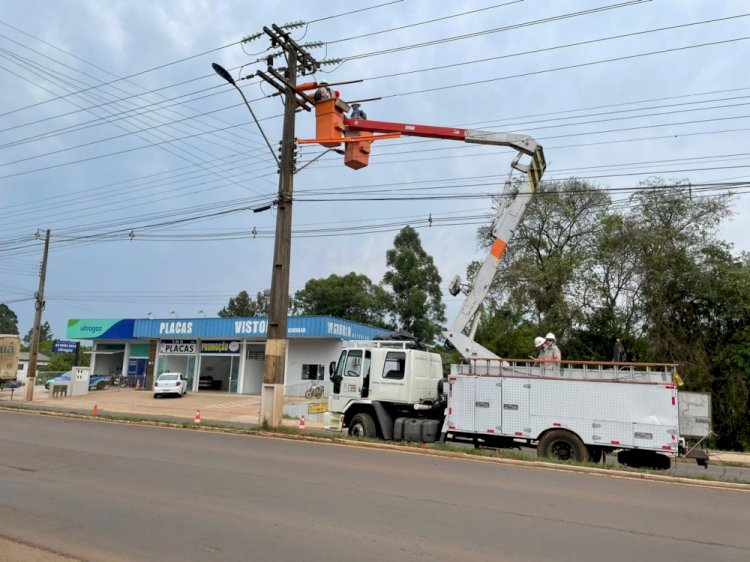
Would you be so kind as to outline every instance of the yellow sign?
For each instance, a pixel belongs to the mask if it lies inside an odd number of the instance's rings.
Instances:
[[[324,413],[328,411],[328,404],[324,402],[322,403],[308,403],[308,414]]]

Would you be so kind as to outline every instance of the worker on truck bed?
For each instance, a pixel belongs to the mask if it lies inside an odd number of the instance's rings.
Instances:
[[[545,338],[540,336],[537,336],[534,340],[534,345],[536,349],[538,358],[541,358],[541,356],[545,342]]]
[[[556,339],[554,334],[550,332],[546,335],[544,344],[540,353],[539,359],[546,362],[561,362],[561,353],[556,343]]]

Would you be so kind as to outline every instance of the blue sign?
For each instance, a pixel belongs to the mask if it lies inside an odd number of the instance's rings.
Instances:
[[[263,339],[267,337],[268,321],[267,317],[236,318],[148,319],[136,319],[133,334],[136,338],[147,338],[170,339],[176,338],[193,339]],[[343,340],[368,340],[383,332],[383,329],[329,316],[293,316],[288,318],[287,337],[292,338],[331,338]]]
[[[55,340],[53,344],[53,353],[76,353],[79,344],[78,342],[63,340]]]

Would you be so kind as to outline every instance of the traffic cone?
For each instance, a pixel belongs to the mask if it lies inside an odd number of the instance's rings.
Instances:
[[[200,411],[201,410],[197,409],[195,414],[194,421],[195,424],[200,424],[201,422],[201,418]]]
[[[137,379],[136,390],[140,390],[141,388],[141,382],[140,378]]]
[[[97,416],[98,414],[98,405],[96,404],[95,403],[92,409],[91,415],[93,416]]]
[[[299,423],[299,430],[301,434],[304,434],[305,432],[305,415],[301,416]]]

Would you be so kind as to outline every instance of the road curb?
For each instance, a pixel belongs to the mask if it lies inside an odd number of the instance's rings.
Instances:
[[[435,456],[449,458],[532,468],[648,481],[673,484],[680,484],[718,489],[750,492],[750,484],[698,479],[647,473],[638,473],[615,469],[608,469],[535,461],[483,456],[450,451],[445,451],[411,445],[401,445],[310,435],[303,435],[279,432],[260,428],[250,429],[205,425],[191,425],[189,421],[182,422],[170,421],[127,419],[109,414],[94,416],[79,413],[38,409],[17,405],[11,406],[0,403],[0,410],[109,423],[130,424],[208,432],[243,435],[280,439],[315,442],[341,446],[350,446],[369,449],[387,450],[395,452]]]

